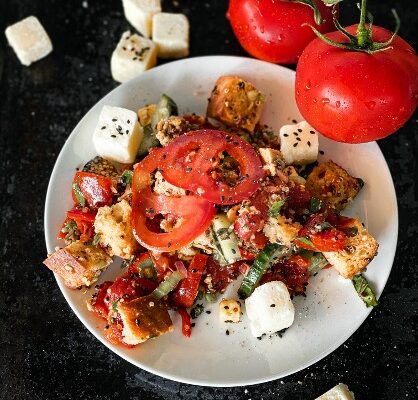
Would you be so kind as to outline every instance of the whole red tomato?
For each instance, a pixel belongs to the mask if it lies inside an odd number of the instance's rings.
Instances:
[[[317,38],[308,45],[301,56],[297,66],[295,87],[297,104],[302,115],[314,128],[327,137],[341,142],[358,143],[371,141],[383,138],[399,129],[412,115],[418,104],[418,58],[413,48],[400,37],[396,37],[389,48],[372,54],[356,51],[350,51],[332,46]],[[372,39],[377,42],[384,42],[390,39],[393,33],[376,25],[373,29]],[[338,42],[348,42],[347,38],[338,31],[325,36]],[[355,35],[358,24],[345,28],[350,33]]]
[[[267,61],[288,64],[295,63],[305,47],[316,37],[309,26],[301,26],[308,23],[314,26],[322,33],[328,32],[334,29],[332,17],[332,9],[328,7],[320,0],[314,0],[324,21],[320,26],[315,23],[313,9],[307,5],[295,1],[281,0],[230,0],[228,14],[235,35],[243,48],[254,57]]]

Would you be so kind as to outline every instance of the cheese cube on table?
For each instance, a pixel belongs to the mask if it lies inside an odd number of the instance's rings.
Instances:
[[[126,19],[131,23],[133,27],[146,37],[150,37],[152,32],[152,21],[153,15],[161,12],[161,0],[123,0],[123,6]]]
[[[246,311],[251,323],[251,331],[254,337],[259,337],[264,334],[271,334],[286,328],[292,325],[294,320],[294,307],[290,297],[289,291],[284,283],[280,281],[270,281],[256,288],[251,296],[245,300]]]
[[[354,400],[354,395],[348,388],[345,384],[340,383],[316,399],[314,400]]]
[[[128,31],[124,32],[118,44],[111,57],[111,71],[113,79],[119,82],[124,82],[131,79],[141,73],[155,66],[157,61],[157,46],[150,40],[144,38],[136,34],[132,34]]]
[[[153,41],[158,45],[158,56],[162,58],[176,58],[188,56],[189,52],[189,23],[187,17],[182,14],[161,13],[153,15],[152,35]]]
[[[280,135],[280,150],[287,165],[293,164],[302,165],[313,163],[317,160],[319,146],[318,141],[318,133],[305,121],[292,125],[285,125],[280,128],[279,137]]]
[[[48,55],[53,49],[51,41],[48,35],[39,21],[35,16],[30,16],[8,27],[5,32],[8,42],[15,52],[20,61],[23,65],[28,66]]]
[[[134,162],[138,150],[143,136],[143,131],[138,122],[136,113],[130,110],[118,107],[104,106],[100,115],[93,137],[93,143],[98,154],[105,159],[126,164]]]

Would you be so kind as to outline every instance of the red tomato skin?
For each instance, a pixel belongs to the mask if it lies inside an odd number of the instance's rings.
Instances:
[[[316,37],[310,27],[301,25],[308,23],[314,26],[323,33],[335,30],[332,20],[332,8],[324,5],[322,1],[315,0],[324,20],[321,25],[317,25],[314,20],[313,11],[310,7],[304,4],[282,0],[230,0],[228,14],[235,35],[243,48],[254,57],[270,62],[286,64],[294,64],[306,46]]]
[[[80,171],[76,173],[73,181],[78,184],[88,206],[94,210],[106,205],[111,205],[113,196],[112,188],[112,182],[110,178],[87,172]],[[75,204],[77,204],[77,198],[72,190],[72,196]]]
[[[318,132],[337,141],[351,143],[360,143],[381,139],[395,132],[410,118],[418,104],[418,58],[413,48],[398,35],[393,42],[391,48],[370,55],[362,52],[349,51],[329,45],[317,38],[307,46],[299,60],[296,72],[295,95],[297,104],[302,115]],[[393,34],[384,28],[373,26],[373,41],[386,42]],[[347,42],[346,38],[339,31],[325,35],[337,42]],[[353,25],[345,29],[352,34],[356,33],[357,25]]]

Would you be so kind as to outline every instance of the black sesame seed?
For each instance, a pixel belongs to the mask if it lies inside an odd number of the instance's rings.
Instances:
[[[236,254],[236,250],[232,248],[231,247],[231,252],[234,254]]]
[[[135,61],[139,58],[137,57],[133,57],[132,60]]]
[[[128,49],[124,46],[122,47],[125,52],[126,50]]]
[[[193,323],[195,322],[191,323],[191,327],[195,327],[195,323]]]
[[[230,307],[226,305],[225,304],[224,309],[228,310],[229,308]]]
[[[299,128],[299,129],[296,130],[301,133],[302,131],[303,130]]]
[[[106,129],[106,126],[102,126],[101,128],[102,130]]]
[[[297,123],[297,120],[293,119],[292,122],[293,123]]]
[[[298,143],[299,142],[297,142],[293,144],[293,147],[297,147]]]
[[[211,314],[211,311],[207,310],[206,313],[207,314]]]
[[[125,133],[128,134],[129,134],[129,130],[126,130]]]
[[[298,136],[298,133],[297,132],[293,132],[294,135],[297,136]]]
[[[297,137],[296,139],[297,141],[301,141],[301,138]]]
[[[128,118],[127,123],[130,124],[130,120]]]
[[[273,308],[276,306],[276,305],[274,303],[269,306]]]
[[[111,137],[116,138],[116,135],[113,135],[112,133]]]
[[[115,122],[118,120],[115,118],[113,118],[112,121]]]
[[[310,147],[311,146],[311,142],[309,141],[307,141],[308,146]]]
[[[324,153],[324,151],[320,150],[319,151],[319,152],[322,156]]]
[[[230,331],[228,330],[226,330],[226,335],[230,335]]]
[[[283,136],[286,137],[290,136],[289,135],[285,133]]]
[[[311,134],[315,134],[315,131],[311,130],[310,132]]]

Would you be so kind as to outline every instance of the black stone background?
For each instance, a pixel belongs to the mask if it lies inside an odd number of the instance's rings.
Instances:
[[[82,0],[0,0],[0,189],[1,219],[0,240],[0,399],[7,399],[261,399],[311,400],[340,381],[347,383],[359,399],[417,399],[417,331],[418,204],[417,167],[418,131],[417,114],[395,135],[379,142],[394,178],[398,197],[400,222],[398,249],[393,269],[379,306],[351,338],[333,353],[313,366],[284,379],[245,388],[204,388],[182,384],[160,378],[137,368],[113,354],[93,337],[70,310],[58,288],[53,276],[41,263],[46,254],[43,225],[44,203],[48,180],[57,156],[65,140],[81,117],[104,95],[118,84],[111,79],[109,65],[110,55],[121,33],[130,27],[123,15],[120,0],[87,0],[88,8],[83,7]],[[164,10],[187,13],[191,22],[191,56],[220,54],[245,55],[234,37],[225,16],[227,1],[182,0],[176,1],[164,0]],[[31,14],[38,15],[52,39],[55,50],[50,56],[28,68],[21,66],[2,33],[6,26]],[[389,7],[396,6],[403,22],[400,34],[417,49],[418,10],[415,1],[368,1],[377,23],[386,27],[394,27]],[[350,24],[357,21],[357,13],[354,0],[346,0],[342,7],[343,22]]]

